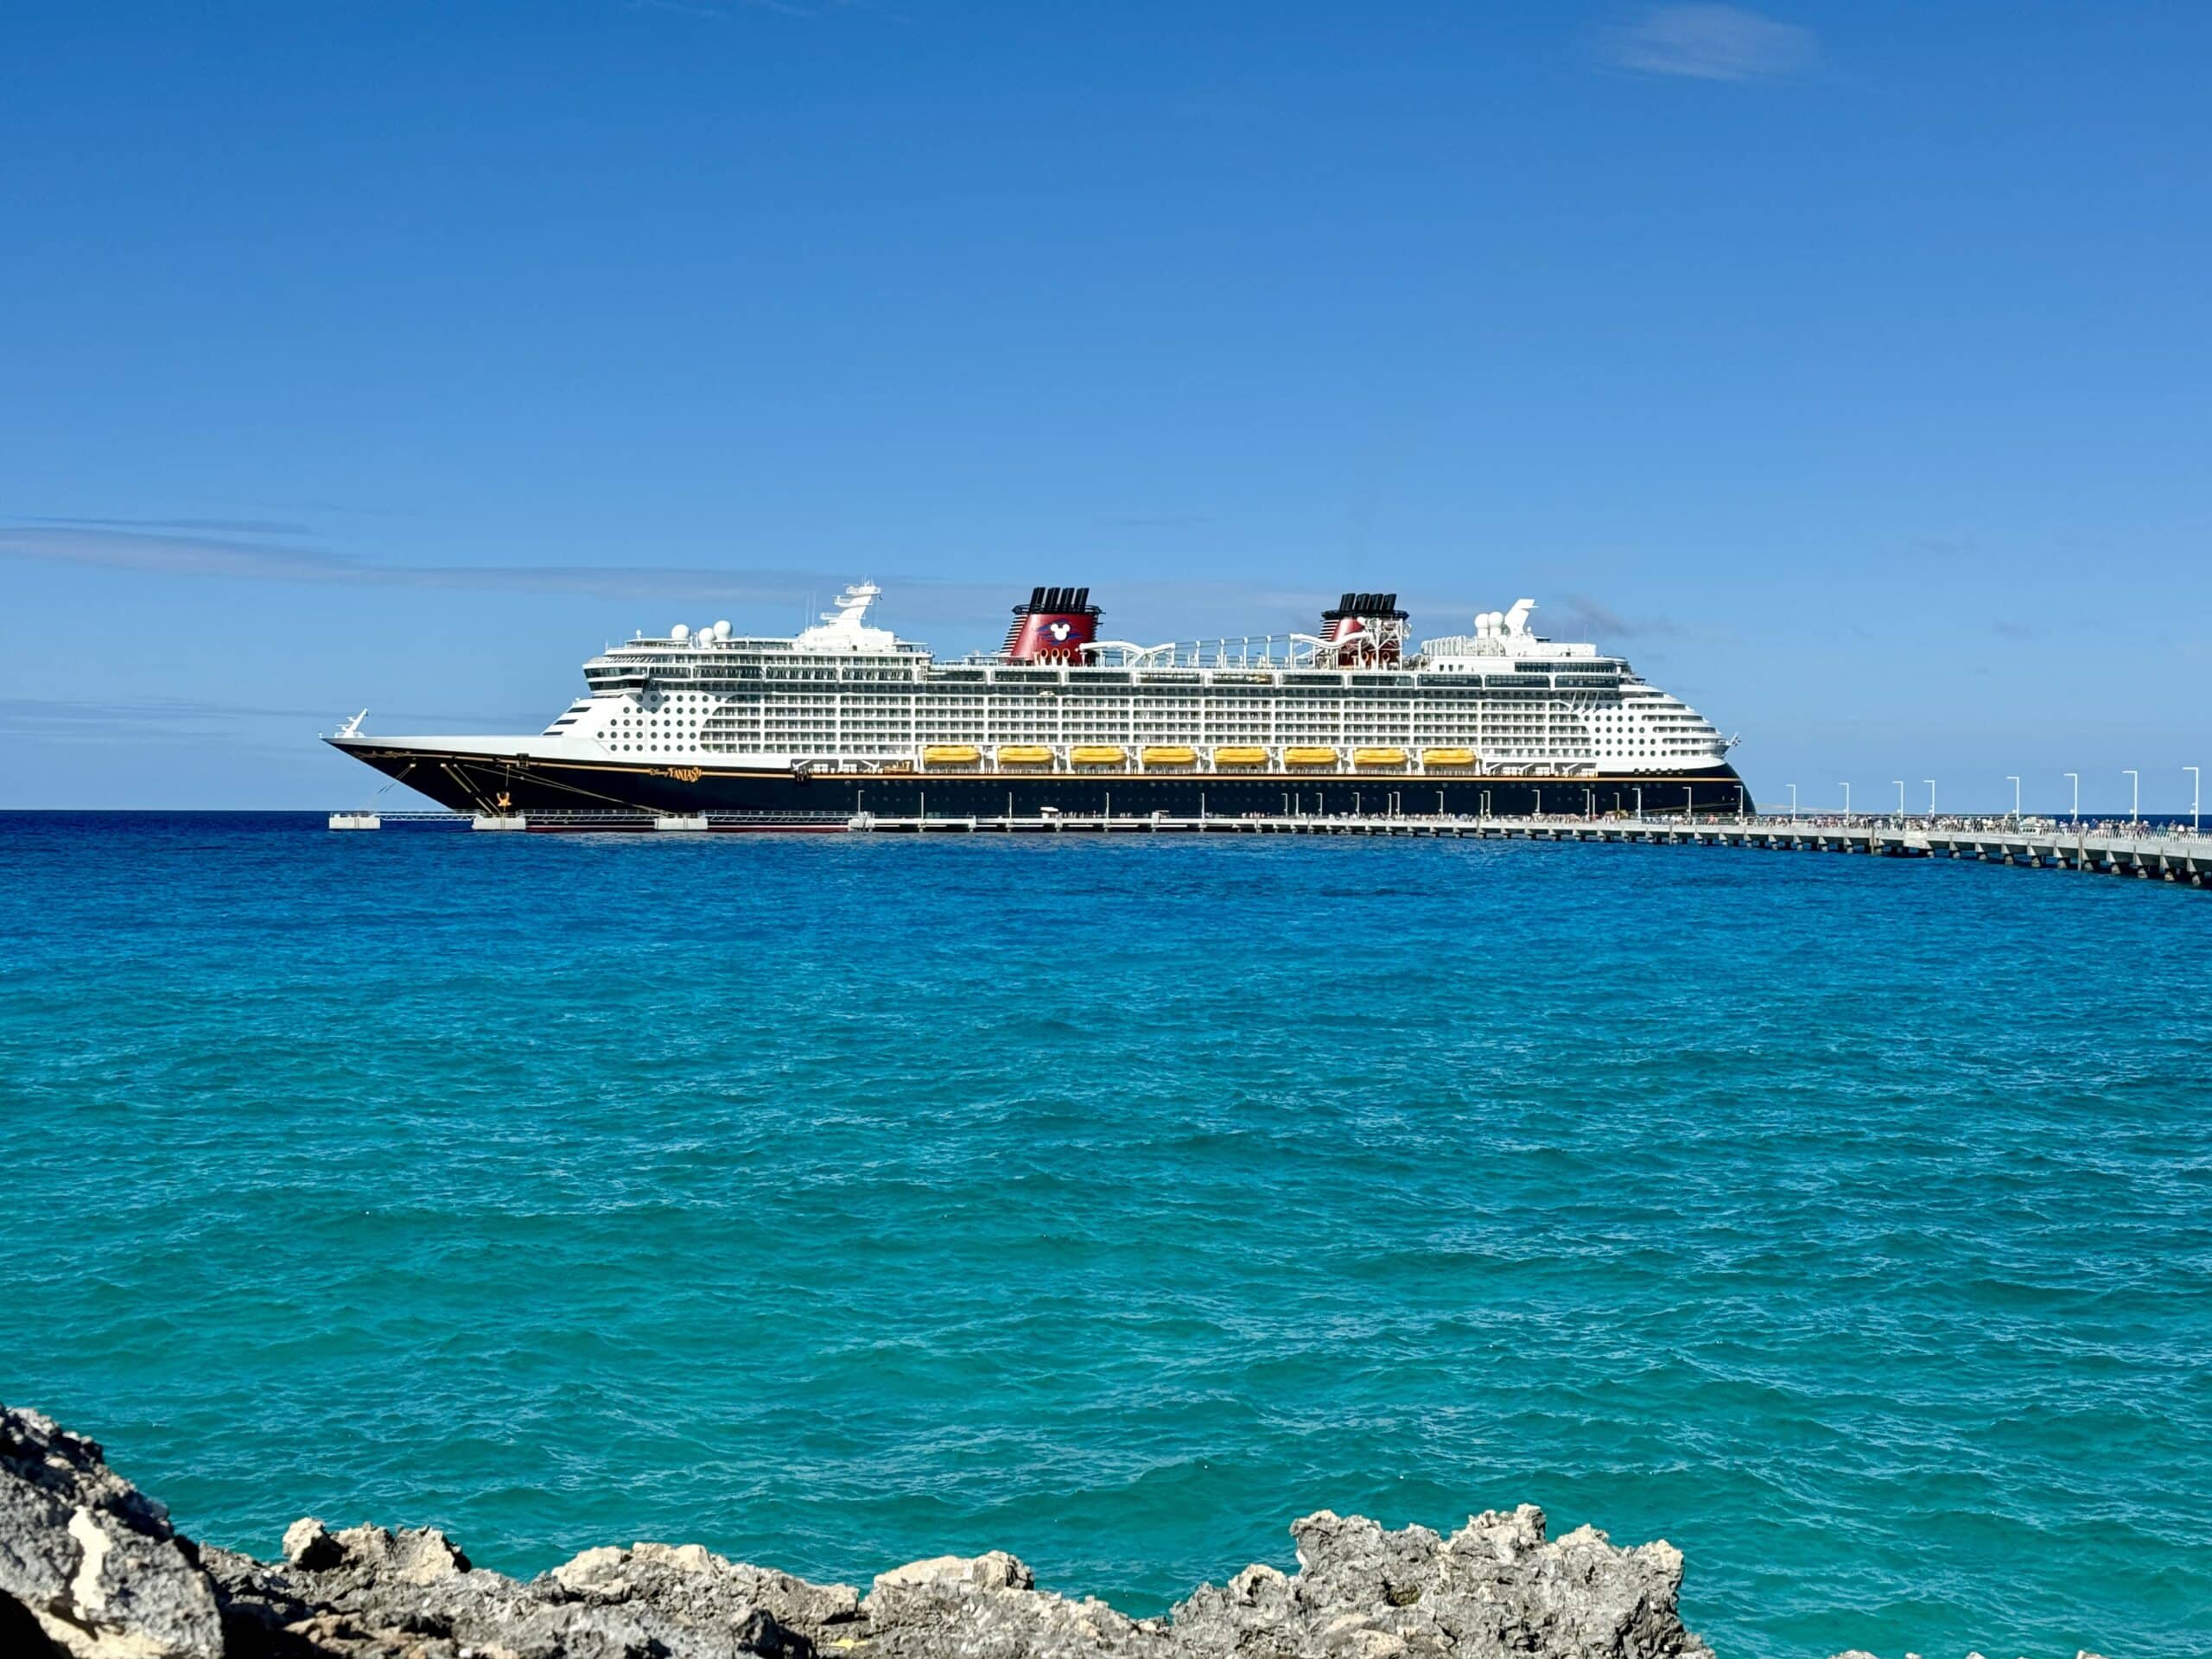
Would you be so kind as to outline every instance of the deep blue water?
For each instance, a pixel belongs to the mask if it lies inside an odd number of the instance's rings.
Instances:
[[[528,1573],[590,1544],[658,1537],[849,1581],[924,1553],[1011,1548],[1049,1585],[1146,1611],[1255,1558],[1288,1563],[1287,1522],[1322,1505],[1440,1526],[1514,1502],[1687,1551],[1686,1617],[1726,1655],[2203,1653],[2212,1623],[2212,894],[2103,876],[1738,850],[1340,840],[491,836],[429,829],[333,836],[313,817],[0,816],[0,1287],[9,1313],[0,1391],[91,1433],[196,1536],[269,1554],[294,1516],[446,1525],[481,1563]]]

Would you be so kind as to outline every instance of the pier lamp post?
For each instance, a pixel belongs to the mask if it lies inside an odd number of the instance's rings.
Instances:
[[[1901,827],[1907,815],[1904,779],[1894,780],[1899,792],[1897,818]]]
[[[2012,815],[2014,825],[2018,826],[2021,817],[2021,779],[2016,775],[2007,775],[2008,781],[2012,781],[2015,786],[2015,804]]]
[[[2132,779],[2132,793],[2130,822],[2132,825],[2139,824],[2139,772],[2136,769],[2122,769]]]
[[[2201,809],[2201,770],[2199,766],[2191,765],[2182,768],[2193,777],[2192,796],[2191,831],[2193,836],[2199,832]]]
[[[2079,773],[2070,772],[2064,774],[2072,782],[2072,799],[2071,817],[2074,823],[2078,826],[2079,819]]]
[[[1797,785],[1791,783],[1787,785],[1789,792],[1790,802],[1789,815],[1793,823],[1797,815]]]
[[[1843,782],[1841,785],[1843,795],[1843,813],[1845,823],[1847,828],[1851,817],[1851,787],[1848,782]]]
[[[1929,806],[1928,811],[1928,816],[1931,825],[1936,817],[1936,780],[1931,778],[1923,780],[1929,789]]]

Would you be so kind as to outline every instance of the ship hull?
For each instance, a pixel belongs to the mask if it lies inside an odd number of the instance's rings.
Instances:
[[[1549,777],[1389,772],[1361,774],[1279,772],[810,772],[564,760],[416,748],[363,739],[330,739],[334,747],[452,810],[482,814],[671,814],[842,820],[861,811],[881,817],[1042,817],[1052,814],[1178,817],[1305,814],[1503,816],[1663,813],[1732,816],[1753,810],[1747,790],[1732,766],[1656,774]]]

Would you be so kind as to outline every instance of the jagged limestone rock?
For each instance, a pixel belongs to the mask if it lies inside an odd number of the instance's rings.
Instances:
[[[1664,1542],[1623,1550],[1588,1527],[1552,1541],[1538,1510],[1480,1515],[1450,1536],[1321,1511],[1295,1522],[1296,1573],[1258,1564],[1194,1593],[1166,1619],[1134,1619],[1098,1601],[1037,1590],[1031,1569],[1005,1552],[919,1560],[877,1576],[867,1595],[726,1560],[696,1543],[590,1549],[528,1583],[480,1568],[437,1529],[329,1528],[310,1517],[285,1530],[281,1559],[266,1562],[173,1536],[162,1510],[106,1468],[98,1447],[28,1412],[0,1413],[0,1637],[20,1648],[12,1609],[20,1602],[31,1629],[73,1659],[1712,1659],[1677,1616],[1682,1558]]]
[[[316,1659],[456,1659],[461,1649],[509,1659],[734,1659],[741,1655],[810,1659],[814,1644],[763,1606],[760,1592],[783,1577],[721,1560],[696,1547],[594,1550],[528,1584],[474,1567],[441,1530],[359,1526],[330,1534],[317,1525],[288,1529],[303,1562],[262,1563],[223,1550],[206,1553],[232,1630],[252,1637],[269,1655],[316,1656]],[[842,1599],[823,1592],[818,1605],[853,1606],[850,1590]],[[793,1605],[810,1604],[798,1588],[788,1598]]]
[[[898,1592],[915,1588],[967,1585],[983,1589],[1033,1589],[1034,1575],[1026,1564],[1004,1551],[994,1551],[975,1559],[945,1555],[914,1561],[878,1575],[874,1581],[874,1590]]]
[[[879,1575],[861,1606],[868,1650],[889,1659],[957,1655],[962,1659],[1076,1659],[1079,1656],[1165,1652],[1164,1630],[1156,1621],[1135,1621],[1093,1599],[1074,1599],[1033,1589],[1034,1575],[1024,1563],[1003,1551],[971,1558],[944,1556],[912,1562]]]
[[[289,1565],[307,1570],[322,1570],[341,1563],[345,1551],[318,1518],[302,1517],[287,1529],[282,1538],[283,1556]]]
[[[0,1594],[18,1604],[51,1645],[75,1659],[217,1659],[223,1650],[219,1618],[213,1592],[188,1542],[175,1536],[164,1509],[106,1466],[102,1448],[34,1411],[0,1408]]]
[[[1247,1568],[1223,1587],[1205,1586],[1173,1611],[1173,1629],[1179,1659],[1224,1659],[1256,1654],[1351,1659],[1489,1659],[1541,1654],[1578,1659],[1711,1659],[1710,1650],[1681,1626],[1678,1611],[1682,1557],[1665,1542],[1623,1550],[1588,1527],[1548,1542],[1542,1512],[1525,1505],[1516,1511],[1478,1516],[1448,1539],[1423,1526],[1389,1532],[1373,1521],[1320,1511],[1294,1524],[1300,1571],[1287,1577],[1262,1566]]]
[[[765,1615],[781,1643],[823,1647],[854,1632],[861,1617],[859,1594],[849,1586],[813,1584],[788,1574],[728,1560],[695,1543],[675,1547],[640,1542],[626,1549],[605,1548],[586,1551],[537,1580],[532,1588],[588,1604],[649,1606],[662,1617],[693,1632],[709,1634],[749,1627],[757,1615]],[[761,1641],[770,1635],[765,1626],[757,1634]]]

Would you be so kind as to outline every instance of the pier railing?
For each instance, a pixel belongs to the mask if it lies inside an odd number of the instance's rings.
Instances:
[[[1317,835],[1382,835],[1732,847],[1763,850],[1816,851],[1887,857],[1940,857],[2162,878],[2202,887],[2212,871],[2212,837],[2183,830],[2103,827],[2033,827],[1978,819],[1815,821],[1776,817],[1657,819],[1562,817],[1138,817],[1111,820],[1070,816],[1044,820],[868,818],[865,815],[850,827],[872,832],[1011,831],[1147,831]]]
[[[2153,878],[2203,887],[2212,873],[2212,836],[2190,829],[2106,821],[2081,824],[1981,817],[1829,818],[1769,817],[1675,818],[1505,817],[1433,815],[1372,816],[1260,815],[1190,817],[1157,813],[1116,817],[1066,813],[1005,817],[711,813],[679,816],[601,811],[486,816],[438,812],[333,814],[332,829],[367,830],[389,823],[467,826],[474,829],[580,833],[801,831],[881,834],[1157,834],[1365,836],[1710,846],[1904,858],[1937,857]]]

